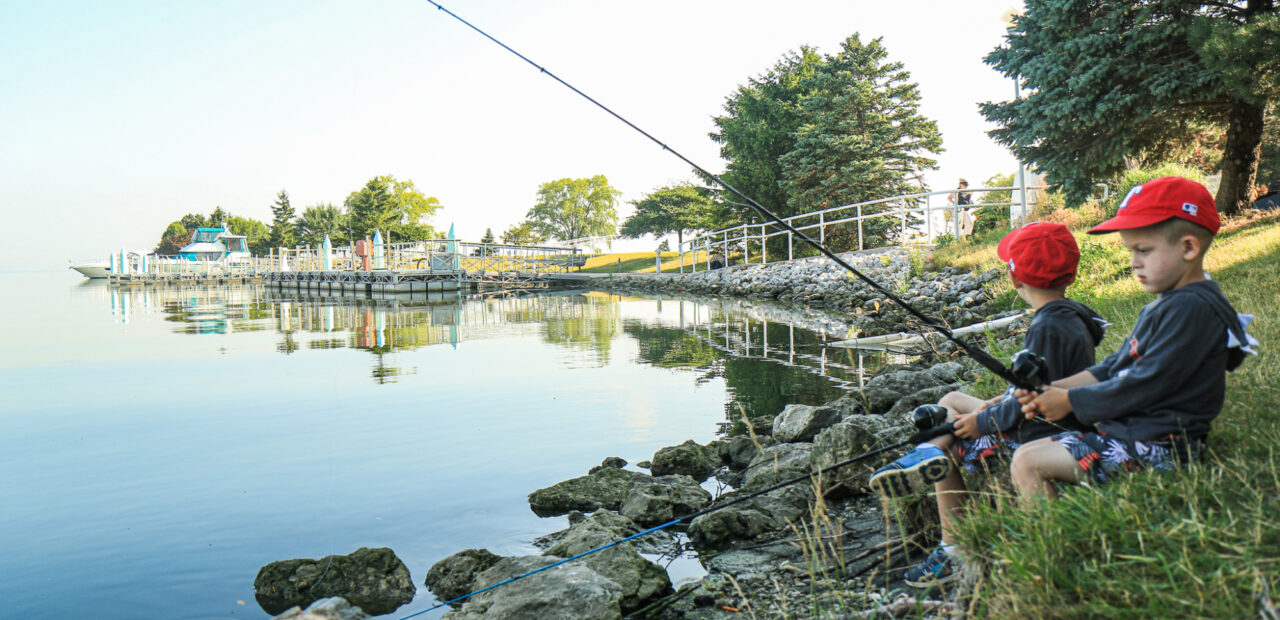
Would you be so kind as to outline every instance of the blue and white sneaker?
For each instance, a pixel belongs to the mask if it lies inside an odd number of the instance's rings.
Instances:
[[[960,578],[960,571],[961,563],[958,557],[947,552],[940,544],[921,563],[907,571],[904,576],[905,583],[916,588],[926,588],[950,583]]]
[[[951,471],[952,461],[941,448],[931,445],[914,449],[895,461],[880,468],[869,478],[868,485],[872,490],[887,498],[903,496],[943,480]]]

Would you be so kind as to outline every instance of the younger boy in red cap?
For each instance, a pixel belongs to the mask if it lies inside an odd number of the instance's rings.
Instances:
[[[951,542],[953,518],[959,513],[966,488],[961,474],[953,467],[953,458],[944,451],[950,449],[956,460],[970,472],[979,473],[988,457],[1008,458],[1023,443],[1069,429],[1088,429],[1071,416],[1052,425],[1043,420],[1026,420],[1011,390],[987,401],[962,392],[951,392],[938,401],[956,426],[955,434],[936,437],[874,473],[868,486],[885,496],[903,495],[934,482],[943,533],[939,546],[919,565],[906,572],[907,583],[918,588],[941,584],[958,578],[958,562]],[[996,248],[999,258],[1007,263],[1009,276],[1019,296],[1036,310],[1024,341],[1024,348],[1045,358],[1049,380],[1072,375],[1095,363],[1094,347],[1102,340],[1106,323],[1092,309],[1065,296],[1065,288],[1074,281],[1080,255],[1075,239],[1066,227],[1056,223],[1034,223],[1008,233]]]
[[[1234,370],[1258,342],[1244,331],[1252,316],[1238,314],[1203,269],[1204,257],[1220,224],[1213,197],[1201,184],[1179,177],[1163,177],[1134,187],[1122,202],[1116,216],[1089,230],[1094,234],[1118,231],[1131,254],[1131,268],[1144,289],[1158,297],[1142,309],[1129,337],[1103,362],[1045,387],[1038,393],[1018,392],[1024,414],[1056,423],[1074,415],[1079,421],[1096,426],[1095,432],[1066,432],[1019,447],[1011,464],[1012,479],[1024,496],[1057,497],[1056,483],[1104,482],[1117,473],[1146,468],[1169,470],[1177,463],[1197,459],[1213,421],[1223,406],[1226,371]]]

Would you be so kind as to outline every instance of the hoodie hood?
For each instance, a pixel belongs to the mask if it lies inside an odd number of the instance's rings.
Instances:
[[[1063,299],[1049,302],[1036,311],[1036,317],[1045,316],[1060,316],[1065,317],[1078,316],[1087,328],[1095,347],[1100,344],[1105,335],[1105,330],[1110,324],[1087,305],[1071,299]]]

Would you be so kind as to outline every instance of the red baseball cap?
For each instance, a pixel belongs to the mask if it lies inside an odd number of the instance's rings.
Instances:
[[[1175,217],[1190,221],[1203,227],[1215,235],[1220,227],[1220,221],[1213,196],[1202,184],[1182,177],[1161,177],[1133,187],[1121,203],[1115,216],[1092,228],[1087,232],[1095,234],[1140,228],[1153,225]]]
[[[1012,231],[1001,240],[997,247],[997,256],[1008,265],[1010,272],[1021,281],[1036,288],[1054,288],[1067,285],[1074,281],[1081,253],[1074,237],[1063,224],[1044,222],[1035,222]]]

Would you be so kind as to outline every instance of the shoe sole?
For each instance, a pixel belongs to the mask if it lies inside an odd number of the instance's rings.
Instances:
[[[926,578],[916,580],[904,579],[905,583],[913,588],[922,589],[949,584],[960,579],[961,576],[958,570],[942,577],[935,577],[931,575]]]
[[[940,456],[925,460],[911,467],[902,469],[886,471],[872,477],[868,482],[869,487],[881,495],[889,498],[898,497],[910,494],[916,490],[941,481],[947,477],[951,470],[951,460],[945,456]]]

